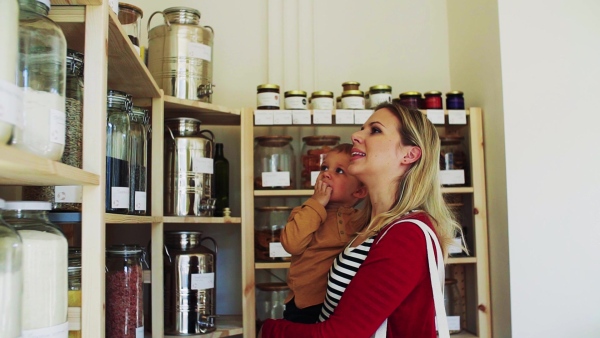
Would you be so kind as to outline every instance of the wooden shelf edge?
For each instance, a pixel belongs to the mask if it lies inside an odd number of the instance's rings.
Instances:
[[[85,6],[78,5],[60,6],[55,7],[53,3],[51,9],[49,13],[49,18],[57,23],[85,23]]]
[[[193,100],[183,99],[168,95],[164,96],[165,105],[165,109],[174,108],[184,108],[196,110],[203,112],[217,113],[230,114],[239,116],[242,112],[238,109],[232,109],[222,106],[214,104]]]
[[[201,335],[202,338],[217,338],[234,336],[243,334],[244,332],[242,325],[242,315],[219,315],[216,319],[217,330],[213,332],[206,334]],[[179,338],[183,336],[176,336],[164,335],[165,338]]]
[[[255,269],[287,269],[289,268],[291,263],[289,262],[255,262]]]
[[[468,332],[463,329],[464,330],[459,333],[451,335],[452,338],[478,338],[478,336],[469,332]]]
[[[286,190],[282,189],[280,190],[254,190],[254,196],[259,197],[279,197],[300,196],[312,196],[315,190],[309,189],[294,189]]]
[[[51,0],[51,6],[71,6],[90,5],[102,5],[103,0]]]
[[[186,223],[209,224],[215,223],[224,224],[241,224],[241,217],[207,217],[185,216],[163,216],[162,219],[164,223]]]
[[[458,194],[466,194],[475,192],[473,187],[442,187],[441,191],[442,191],[443,194],[451,194],[449,193]]]
[[[447,263],[448,264],[476,264],[477,262],[477,258],[475,257],[449,257]]]
[[[105,223],[108,224],[148,224],[161,222],[162,217],[147,216],[140,216],[119,214],[105,213]]]

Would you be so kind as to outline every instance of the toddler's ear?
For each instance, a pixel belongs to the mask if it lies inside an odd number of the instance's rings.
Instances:
[[[353,194],[352,196],[358,199],[361,199],[367,196],[368,192],[368,191],[366,187],[367,186],[361,185]]]

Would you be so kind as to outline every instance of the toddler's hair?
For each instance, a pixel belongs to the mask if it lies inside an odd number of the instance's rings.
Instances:
[[[350,155],[352,151],[353,145],[348,143],[342,143],[329,150],[329,152],[335,152]]]

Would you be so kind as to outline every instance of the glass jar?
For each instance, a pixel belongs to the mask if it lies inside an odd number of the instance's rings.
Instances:
[[[257,109],[268,110],[276,110],[280,109],[280,87],[275,84],[264,84],[257,86]]]
[[[139,42],[141,25],[141,20],[143,17],[143,12],[140,8],[130,4],[126,3],[119,2],[118,5],[119,10],[118,13],[118,19],[122,26],[124,31],[128,36],[130,40],[139,54],[140,52],[140,46]]]
[[[21,126],[15,128],[12,142],[14,146],[25,151],[56,161],[61,159],[65,145],[65,103],[66,63],[65,59],[66,51],[66,41],[63,33],[59,26],[48,18],[50,7],[50,0],[19,0],[20,8],[20,24],[19,31],[20,55],[17,80],[17,84],[23,88],[23,113]]]
[[[451,91],[447,93],[446,94],[446,106],[448,110],[461,110],[465,109],[465,104],[464,99],[463,92],[459,91]]]
[[[106,249],[106,336],[111,337],[134,338],[139,337],[143,337],[144,333],[143,320],[143,286],[142,255],[142,248],[136,245],[114,245]]]
[[[296,110],[303,110],[307,109],[307,94],[305,91],[297,90],[293,90],[285,92],[284,97],[284,103],[285,109]]]
[[[49,202],[16,201],[14,202],[6,202],[3,215],[6,222],[15,228],[19,234],[23,243],[23,263],[22,324],[23,336],[28,336],[30,330],[46,330],[50,332],[59,331],[66,336],[68,331],[67,320],[68,294],[68,247],[67,240],[59,229],[48,220],[48,211],[52,209]]]
[[[376,86],[371,86],[369,91],[370,95],[370,106],[368,107],[374,108],[382,103],[392,103],[392,87],[388,85],[374,85]]]
[[[129,175],[130,166],[128,157],[130,125],[128,114],[132,106],[131,96],[123,92],[109,89],[107,97],[107,132],[106,139],[107,143],[106,154],[106,212],[126,214],[129,209],[130,188]]]
[[[407,107],[415,109],[419,109],[421,106],[422,97],[420,92],[412,91],[408,92],[404,92],[399,95],[400,100],[400,104],[401,104]]]
[[[441,92],[437,91],[431,91],[424,93],[424,108],[427,109],[443,109],[442,94]]]
[[[129,170],[130,174],[129,191],[130,189],[129,204],[129,209],[128,213],[134,215],[146,215],[147,185],[147,157],[148,149],[147,130],[145,123],[148,118],[148,110],[138,107],[133,107],[129,114],[130,127],[129,134],[130,151],[128,156],[130,168]]]
[[[364,93],[359,90],[350,90],[342,92],[342,97],[341,101],[342,109],[365,109],[365,104]]]
[[[464,137],[460,136],[448,136],[439,138],[441,142],[440,155],[440,170],[464,170],[465,180],[464,178],[465,183],[441,182],[443,185],[450,186],[461,186],[467,184],[467,179],[468,165],[466,153],[464,145]]]
[[[445,279],[444,292],[444,304],[447,317],[448,321],[449,331],[450,334],[456,334],[462,332],[461,325],[461,316],[463,305],[463,301],[458,288],[458,284],[456,279],[447,278]]]
[[[294,150],[291,144],[292,136],[261,136],[255,138],[254,155],[254,172],[255,176],[254,183],[255,189],[294,189],[296,176],[295,175],[295,157]]]
[[[355,90],[359,90],[360,84],[359,82],[353,81],[349,81],[342,83],[343,91]]]
[[[289,291],[289,286],[285,283],[260,283],[256,285],[256,330],[258,331],[266,319],[282,319],[285,308],[285,300]]]
[[[311,104],[312,109],[321,110],[332,110],[334,107],[334,96],[333,92],[327,91],[314,91],[311,96]]]
[[[3,221],[0,215],[0,312],[2,315],[2,325],[0,325],[0,337],[16,338],[21,336],[21,314],[22,302],[21,298],[23,281],[22,266],[23,252],[23,245],[20,237],[14,228]],[[5,201],[0,198],[0,210],[5,209]]]
[[[17,0],[8,0],[2,2],[2,9],[0,12],[0,47],[0,60],[2,60],[2,67],[0,67],[0,102],[6,103],[6,107],[11,107],[11,109],[0,108],[0,144],[3,145],[9,141],[13,131],[13,127],[21,113],[21,103],[18,95],[20,91],[15,82],[15,77],[17,70],[19,51],[19,6]]]
[[[310,189],[314,186],[312,183],[312,178],[318,176],[323,158],[323,155],[339,144],[340,136],[326,135],[320,136],[307,136],[302,138],[303,142],[301,160],[302,164],[301,179],[301,189]]]
[[[82,307],[81,294],[81,247],[69,247],[68,256],[68,307]],[[68,338],[82,338],[81,329],[76,331],[69,331]]]
[[[281,206],[269,206],[267,207],[257,207],[255,215],[255,233],[254,237],[255,245],[255,261],[289,261],[292,257],[283,248],[280,241],[281,233],[286,224],[293,207]]]

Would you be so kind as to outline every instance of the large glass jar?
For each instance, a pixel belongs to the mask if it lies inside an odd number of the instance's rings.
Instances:
[[[129,154],[130,176],[130,182],[129,186],[130,190],[129,210],[129,214],[140,215],[146,215],[147,185],[147,147],[148,149],[147,130],[145,124],[148,114],[148,110],[138,107],[133,107],[129,114],[130,120],[130,128],[129,137],[130,149]]]
[[[21,298],[23,281],[22,266],[22,251],[23,247],[21,239],[14,228],[3,221],[0,215],[0,312],[2,316],[0,328],[0,337],[16,338],[21,336],[21,312],[22,302]],[[5,209],[5,204],[4,200],[0,199],[0,210]]]
[[[254,237],[255,245],[255,261],[290,261],[291,255],[284,250],[281,244],[281,231],[285,226],[292,209],[291,207],[283,206],[270,206],[266,207],[257,207],[255,215],[255,233]]]
[[[81,247],[70,247],[68,253],[68,307],[82,307],[81,296]],[[68,338],[81,338],[81,329],[76,331],[69,331]]]
[[[130,168],[128,156],[130,124],[128,114],[132,106],[131,96],[123,92],[109,89],[107,99],[107,132],[106,139],[107,143],[106,154],[106,212],[127,214],[129,209],[129,183]]]
[[[50,0],[19,0],[20,8],[20,25],[19,29],[20,57],[17,80],[17,84],[23,88],[23,114],[20,126],[15,128],[12,143],[18,148],[52,160],[59,160],[62,156],[65,145],[65,130],[66,118],[65,114],[66,42],[63,32],[58,25],[48,18],[50,7]]]
[[[66,336],[68,331],[67,317],[68,297],[68,249],[67,240],[59,229],[48,220],[48,212],[51,208],[50,202],[46,202],[16,201],[18,202],[6,202],[4,214],[5,221],[16,229],[23,241],[23,263],[22,324],[23,336],[27,337],[31,334],[30,330],[36,330],[36,334],[52,332],[60,332]]]
[[[143,317],[143,284],[142,257],[142,248],[136,245],[116,245],[109,247],[106,252],[106,337],[136,338],[144,336]]]
[[[256,285],[256,325],[257,333],[260,328],[266,319],[279,319],[283,318],[283,313],[285,309],[285,300],[289,291],[289,286],[285,283],[260,283]]]
[[[16,85],[15,76],[17,71],[19,47],[18,36],[19,25],[18,21],[19,15],[19,8],[17,0],[2,0],[2,9],[0,12],[0,47],[0,60],[2,60],[2,67],[0,67],[0,102],[7,103],[4,107],[0,109],[0,145],[6,144],[9,140],[12,134],[13,126],[17,123],[17,119],[21,113],[21,104],[18,93],[21,91]]]
[[[255,189],[294,189],[295,185],[295,159],[294,150],[291,144],[292,136],[261,136],[255,138],[254,154],[254,173],[255,177],[254,182]]]
[[[463,305],[463,300],[461,296],[458,288],[458,284],[456,279],[448,278],[445,279],[444,294],[444,304],[447,317],[448,321],[449,331],[450,334],[456,334],[462,332],[461,325],[461,317]]]
[[[130,40],[139,54],[140,52],[140,43],[139,43],[141,24],[141,20],[143,16],[143,12],[140,8],[130,4],[126,3],[119,2],[118,7],[119,9],[118,14],[118,18],[125,32],[128,36]]]
[[[311,189],[314,185],[313,183],[320,171],[320,168],[324,154],[339,144],[340,136],[326,135],[321,136],[307,136],[302,138],[303,142],[301,160],[302,164],[301,179],[301,185],[302,189]]]
[[[452,174],[447,176],[443,174],[441,177],[442,185],[449,186],[463,186],[468,184],[468,176],[469,168],[465,148],[463,142],[465,137],[459,136],[448,136],[440,138],[441,142],[440,155],[440,167],[441,171],[458,170]]]

